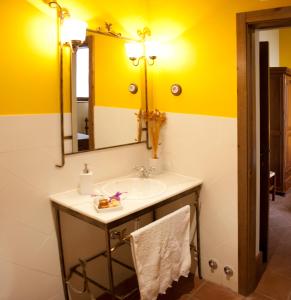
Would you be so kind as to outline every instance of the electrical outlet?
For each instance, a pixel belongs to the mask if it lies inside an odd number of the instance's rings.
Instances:
[[[216,260],[214,259],[210,259],[208,263],[211,270],[211,272],[213,272],[218,268],[218,264]]]

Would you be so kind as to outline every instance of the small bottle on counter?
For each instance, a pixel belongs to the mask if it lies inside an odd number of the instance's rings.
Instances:
[[[81,172],[80,177],[79,189],[79,193],[83,195],[89,195],[93,194],[94,189],[93,178],[93,174],[88,168],[87,164],[84,165],[84,170]]]

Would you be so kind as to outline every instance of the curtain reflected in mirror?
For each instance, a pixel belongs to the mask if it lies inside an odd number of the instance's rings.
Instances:
[[[87,36],[86,42],[79,47],[75,52],[71,54],[71,116],[65,117],[66,140],[66,154],[107,148],[138,143],[138,139],[140,126],[137,119],[137,115],[140,109],[145,109],[144,92],[144,81],[145,83],[143,64],[137,67],[133,66],[128,59],[125,53],[125,44],[128,40],[121,38],[95,33]],[[132,93],[129,87],[133,84],[138,87],[137,93]],[[146,131],[142,129],[142,137],[141,141],[146,141]]]

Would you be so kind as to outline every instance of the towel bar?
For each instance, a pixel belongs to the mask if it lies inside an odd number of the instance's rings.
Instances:
[[[114,252],[117,248],[125,243],[129,243],[131,235],[131,234],[125,236],[126,230],[126,228],[121,231],[115,231],[112,233],[111,234],[111,238],[116,239],[114,238],[118,238],[119,240],[119,241],[115,246],[111,248],[111,252]],[[189,205],[192,207],[196,207],[196,206],[198,203],[196,200],[195,203],[190,203]],[[195,249],[195,246],[190,244],[190,248],[192,251],[194,247]],[[191,239],[191,242],[194,238],[195,232],[193,236]],[[138,218],[133,221],[139,221],[139,218]]]
[[[92,292],[90,291],[88,283],[90,283],[96,286],[105,292],[110,294],[110,290],[96,281],[91,278],[87,276],[86,268],[87,264],[101,256],[107,257],[106,249],[105,250],[95,255],[85,259],[79,259],[79,263],[72,267],[68,276],[66,280],[67,286],[75,293],[80,295],[88,293],[92,300]],[[70,282],[71,278],[75,274],[83,279],[82,289],[79,289],[73,286]],[[134,268],[115,258],[111,258],[111,260],[123,267],[131,271],[135,272]],[[127,298],[137,292],[138,288],[134,288],[124,295],[121,296],[116,294],[116,298],[122,300]],[[197,247],[191,244],[189,249],[193,250],[197,259]],[[77,269],[81,267],[81,272]],[[129,234],[125,239],[130,237]]]

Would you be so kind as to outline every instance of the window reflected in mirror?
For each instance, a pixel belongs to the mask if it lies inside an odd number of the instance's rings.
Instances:
[[[77,130],[77,147],[76,151],[82,151],[89,150],[89,142],[90,138],[89,131],[89,47],[86,45],[82,45],[84,46],[78,48],[75,56],[76,62],[76,98]]]

